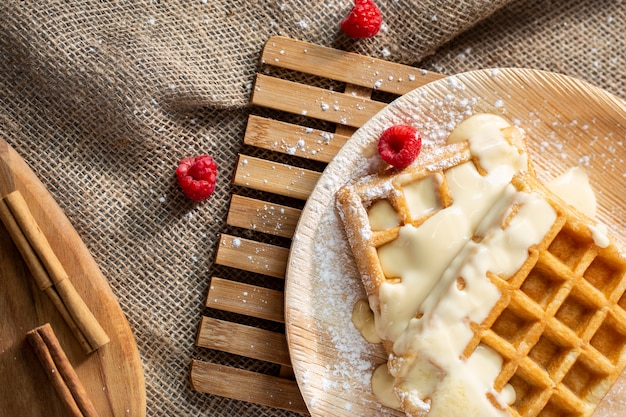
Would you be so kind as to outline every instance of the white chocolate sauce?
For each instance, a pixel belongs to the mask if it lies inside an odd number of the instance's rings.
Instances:
[[[597,208],[596,197],[590,184],[588,176],[585,170],[581,167],[575,167],[570,169],[563,174],[549,182],[546,186],[552,192],[568,204],[574,207],[579,211],[591,219],[595,219]],[[598,247],[605,248],[610,244],[607,227],[603,224],[598,223],[594,226],[590,226],[594,242]]]
[[[377,367],[373,373],[371,379],[372,389],[376,394],[378,401],[385,406],[396,409],[400,409],[401,405],[394,391],[394,377],[389,372],[386,363]]]
[[[605,248],[609,246],[610,242],[608,235],[608,230],[605,224],[598,223],[594,226],[590,226],[592,234],[592,238],[597,246],[601,248]]]
[[[410,215],[414,218],[419,218],[424,216],[441,208],[441,204],[438,195],[435,190],[441,180],[439,179],[437,173],[421,180],[406,184],[402,187],[404,195],[410,210]]]
[[[368,210],[368,215],[370,227],[373,231],[379,231],[391,229],[400,225],[400,219],[398,214],[388,200],[379,200],[372,205]]]
[[[502,367],[502,358],[489,347],[480,345],[468,359],[462,359],[462,353],[473,335],[468,322],[483,322],[501,295],[498,289],[487,277],[487,272],[496,274],[503,279],[508,279],[527,260],[529,247],[540,242],[557,217],[550,205],[537,194],[517,191],[510,183],[515,173],[527,167],[526,154],[520,152],[506,140],[501,130],[510,126],[503,118],[493,115],[476,115],[461,123],[450,136],[449,141],[469,140],[472,155],[486,173],[482,176],[471,161],[448,170],[444,175],[453,199],[451,206],[441,209],[435,194],[431,192],[437,181],[427,180],[411,188],[409,200],[422,200],[414,204],[418,213],[436,212],[419,227],[408,225],[402,226],[397,239],[379,248],[378,255],[386,278],[400,278],[381,285],[378,297],[370,297],[369,303],[374,313],[377,332],[381,338],[393,342],[393,352],[388,363],[395,393],[405,406],[429,412],[429,416],[505,416],[504,407],[514,401],[515,391],[509,386],[500,392],[494,391],[493,384]],[[379,372],[373,386],[374,393],[386,403],[389,390],[382,381],[386,380]],[[500,407],[496,407],[488,400],[488,394],[499,402]]]
[[[548,189],[567,203],[571,205],[591,219],[595,218],[596,214],[596,197],[590,185],[587,173],[582,167],[575,167],[570,169],[560,176],[555,178],[546,184]]]
[[[371,343],[380,343],[381,339],[376,330],[375,325],[375,320],[374,315],[370,308],[366,300],[358,300],[353,309],[351,319],[354,325],[363,337],[366,340]]]

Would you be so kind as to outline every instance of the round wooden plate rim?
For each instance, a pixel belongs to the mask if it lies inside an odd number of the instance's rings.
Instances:
[[[598,219],[614,226],[619,244],[624,245],[624,196],[618,192],[626,172],[623,144],[626,139],[626,103],[618,97],[588,83],[563,75],[539,70],[505,68],[473,71],[434,81],[399,98],[371,119],[355,133],[326,168],[304,208],[292,243],[286,276],[285,299],[286,331],[292,362],[298,383],[312,416],[350,416],[365,412],[404,415],[396,412],[383,410],[363,391],[353,393],[342,382],[350,383],[348,376],[333,377],[328,370],[337,367],[337,356],[342,354],[319,327],[335,325],[317,318],[314,302],[324,302],[314,290],[321,280],[314,256],[315,249],[330,244],[319,235],[327,219],[324,215],[331,211],[338,180],[348,182],[358,163],[362,164],[374,153],[372,143],[386,125],[399,122],[414,122],[412,111],[419,109],[427,114],[425,106],[439,100],[438,104],[461,97],[469,102],[472,112],[487,111],[499,113],[525,128],[529,134],[530,153],[540,179],[547,179],[576,164],[588,165],[592,187],[602,186],[605,176],[610,175],[618,190],[600,188]],[[614,140],[617,154],[610,165],[600,169],[601,162],[593,145],[571,139],[588,138],[596,142]],[[556,132],[555,137],[539,138],[531,136],[534,131]],[[603,415],[612,409],[603,402],[594,415]],[[380,350],[367,359],[385,359]],[[449,110],[436,116],[445,119],[453,113]],[[441,125],[453,125],[452,120],[439,120]],[[319,369],[322,376],[314,379],[315,369]],[[475,97],[467,94],[474,91],[484,93]],[[328,389],[335,382],[341,389]]]
[[[109,337],[110,342],[89,355],[85,354],[67,326],[45,295],[32,283],[23,261],[0,222],[1,237],[9,240],[1,243],[6,252],[0,259],[8,263],[0,265],[0,270],[8,274],[2,277],[2,297],[13,297],[5,306],[14,322],[5,322],[0,328],[0,344],[2,348],[0,366],[8,379],[12,375],[11,388],[2,390],[0,409],[18,416],[17,406],[23,411],[26,404],[30,413],[39,411],[51,416],[66,415],[40,365],[32,352],[26,348],[25,333],[35,327],[50,322],[61,344],[100,416],[122,416],[143,417],[146,412],[145,384],[141,359],[131,328],[107,281],[87,248],[61,209],[45,187],[26,163],[10,146],[8,158],[14,174],[16,187],[28,202],[30,209],[73,283]]]

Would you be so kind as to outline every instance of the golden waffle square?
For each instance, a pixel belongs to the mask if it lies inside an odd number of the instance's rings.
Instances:
[[[460,355],[460,360],[467,361],[479,347],[488,347],[502,360],[493,381],[493,392],[485,395],[493,406],[495,415],[530,416],[589,416],[626,366],[626,261],[612,240],[598,231],[594,222],[554,195],[536,179],[527,164],[511,176],[510,185],[516,191],[531,195],[548,204],[555,214],[540,240],[529,247],[521,266],[512,274],[505,276],[487,272],[486,277],[498,293],[497,301],[481,319],[468,324],[471,334]],[[362,178],[341,188],[336,197],[337,207],[373,310],[380,315],[378,300],[382,286],[400,282],[403,278],[385,272],[380,256],[381,248],[399,239],[402,228],[408,225],[418,229],[437,213],[454,204],[450,172],[470,163],[481,176],[487,172],[472,152],[472,143],[457,138],[439,149],[424,149],[417,161],[402,171],[389,170]],[[424,415],[431,405],[412,398],[414,387],[401,381],[408,363],[419,361],[420,351],[393,352],[398,336],[381,334],[383,344],[390,355],[389,370],[396,379],[394,389],[402,409],[409,415]],[[518,128],[501,126],[504,140],[524,154],[523,136]],[[518,205],[513,203],[507,210],[500,227],[506,230],[508,221],[516,216]],[[463,290],[464,278],[460,276],[446,284]],[[506,403],[494,397],[508,390],[515,392]],[[415,316],[411,323],[421,320],[422,311],[411,311]]]
[[[513,182],[518,189],[539,193],[556,211],[558,217],[540,244],[533,246],[525,263],[509,280],[503,280],[494,275],[488,275],[500,289],[503,295],[486,319],[480,324],[471,324],[475,335],[465,350],[465,357],[469,355],[478,344],[482,343],[494,349],[504,358],[503,367],[495,382],[496,390],[502,389],[508,382],[515,389],[517,400],[508,408],[512,416],[589,416],[626,366],[626,261],[613,243],[601,248],[594,241],[594,223],[548,191],[537,179],[529,175],[514,177]]]

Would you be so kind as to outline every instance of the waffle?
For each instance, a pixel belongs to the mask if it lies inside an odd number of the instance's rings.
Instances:
[[[389,355],[387,367],[394,380],[393,388],[400,407],[408,416],[435,415],[472,415],[471,407],[482,404],[483,409],[474,415],[551,416],[589,416],[626,366],[626,262],[613,240],[597,230],[594,222],[554,195],[536,179],[527,161],[522,131],[493,116],[480,115],[460,125],[450,136],[448,144],[436,149],[424,149],[415,163],[401,171],[388,170],[359,179],[341,188],[337,193],[336,202],[383,344]],[[381,316],[398,307],[391,303],[384,304],[381,299],[393,300],[395,288],[406,278],[393,271],[403,259],[385,257],[384,251],[401,241],[405,229],[418,230],[429,225],[429,219],[452,207],[459,198],[455,193],[451,172],[471,166],[481,176],[488,177],[491,169],[474,152],[472,142],[465,138],[482,125],[472,122],[482,118],[495,124],[510,147],[518,150],[519,157],[501,194],[481,216],[470,239],[454,249],[447,267],[428,288],[419,290],[426,295],[408,311],[399,311],[400,322],[390,325]],[[540,224],[535,240],[522,248],[524,255],[510,272],[485,272],[481,292],[486,304],[473,306],[471,313],[458,319],[452,334],[461,347],[453,366],[468,366],[469,372],[489,374],[486,391],[465,393],[472,398],[454,398],[455,382],[442,376],[451,370],[436,356],[447,347],[431,349],[440,342],[440,333],[425,331],[438,314],[454,314],[456,305],[446,301],[445,295],[466,291],[465,285],[478,285],[464,280],[464,263],[472,264],[483,239],[488,239],[479,229],[489,223],[486,218],[491,216],[496,235],[514,227],[530,227],[523,223],[512,225],[525,205],[531,207],[528,197],[542,208],[526,218]],[[430,241],[416,249],[429,251]],[[497,242],[488,248],[499,249]]]

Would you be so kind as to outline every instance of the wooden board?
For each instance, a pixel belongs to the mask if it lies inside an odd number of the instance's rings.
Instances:
[[[191,364],[191,386],[198,391],[204,391],[208,390],[214,394],[271,407],[302,413],[306,413],[306,407],[295,382],[285,378],[267,375],[231,367],[193,360]],[[234,387],[239,387],[235,391]]]
[[[61,345],[77,373],[100,417],[146,416],[146,401],[143,371],[136,343],[126,319],[105,278],[84,244],[64,214],[43,185],[18,154],[10,148],[8,158],[15,176],[16,187],[23,195],[32,213],[68,274],[71,281],[109,337],[111,342],[91,354],[86,355],[61,317],[45,294],[37,288],[20,255],[3,225],[0,223],[0,319],[0,416],[36,415],[55,416],[68,416],[34,353],[25,339],[26,332],[42,324],[50,323]]]
[[[470,114],[485,112],[500,114],[526,131],[530,155],[539,178],[546,181],[574,166],[581,165],[586,169],[598,201],[598,220],[606,225],[624,249],[626,243],[624,177],[626,170],[624,135],[626,131],[626,103],[602,90],[577,80],[556,74],[530,70],[503,69],[470,72],[430,83],[401,97],[362,126],[330,162],[308,200],[295,232],[287,268],[285,318],[293,368],[311,415],[318,417],[380,415],[402,416],[399,412],[382,408],[370,392],[370,377],[375,367],[387,360],[382,346],[367,344],[351,324],[351,310],[357,301],[366,297],[333,204],[335,191],[345,183],[364,174],[365,167],[372,162],[368,157],[375,154],[376,142],[383,129],[393,124],[410,123],[420,130],[425,147],[441,145],[451,129]],[[595,413],[597,417],[626,415],[626,376],[622,375]]]

